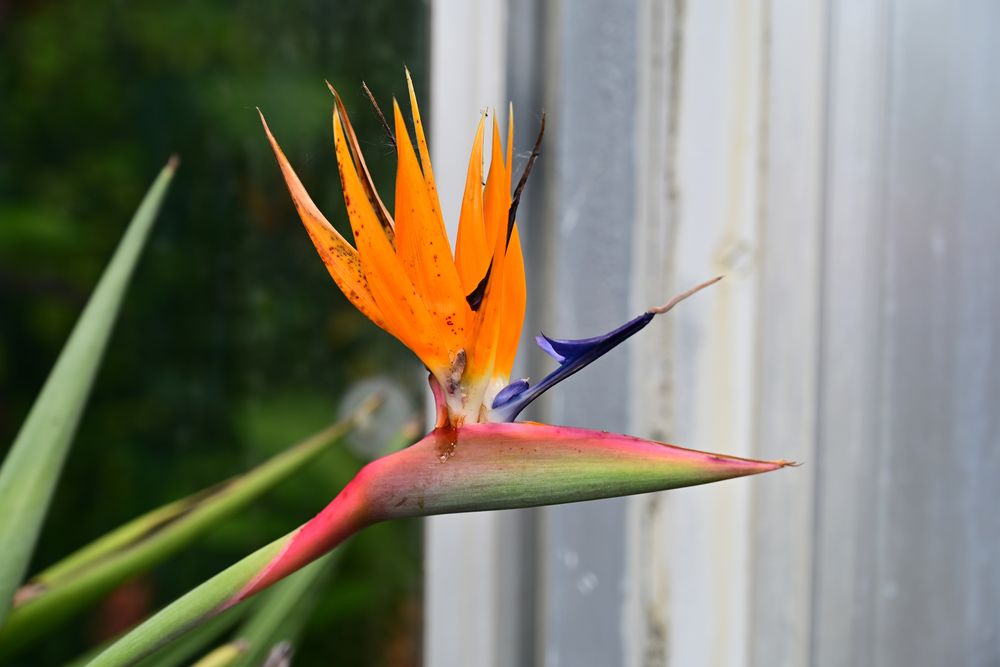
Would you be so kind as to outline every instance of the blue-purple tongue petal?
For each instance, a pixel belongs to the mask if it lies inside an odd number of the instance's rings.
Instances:
[[[514,399],[529,388],[529,384],[527,379],[520,379],[506,386],[498,392],[491,407],[495,408],[504,404]]]
[[[606,334],[595,337],[583,339],[552,339],[541,332],[535,339],[538,346],[558,363],[565,364],[579,357],[584,356],[596,350],[603,350],[598,356],[609,350],[644,327],[655,315],[649,311]]]
[[[498,393],[492,405],[492,418],[496,421],[513,421],[524,408],[548,389],[593,362],[642,329],[653,319],[656,313],[646,312],[608,333],[597,337],[574,340],[549,338],[543,334],[536,337],[536,341],[541,349],[559,363],[558,367],[539,381],[536,385],[529,387],[526,380],[520,380],[507,386]]]
[[[531,388],[523,378],[505,387],[495,397],[490,410],[490,421],[513,421],[524,408],[551,387],[590,364],[645,327],[657,315],[666,313],[683,300],[722,279],[718,276],[676,295],[664,305],[652,308],[608,333],[597,337],[575,340],[550,338],[542,334],[536,337],[538,346],[560,365]]]

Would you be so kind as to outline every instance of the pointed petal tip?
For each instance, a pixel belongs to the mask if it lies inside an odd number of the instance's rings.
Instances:
[[[169,157],[167,162],[165,168],[171,172],[176,172],[180,164],[180,158],[178,154],[174,153]]]

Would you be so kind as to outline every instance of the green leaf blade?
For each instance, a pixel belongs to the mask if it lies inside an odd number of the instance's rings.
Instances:
[[[172,157],[153,183],[136,212],[114,254],[57,360],[7,456],[0,471],[0,542],[0,626],[10,610],[14,593],[24,577],[50,502],[130,279],[177,166],[177,159]]]
[[[326,451],[379,406],[380,398],[373,395],[349,416],[290,447],[245,473],[209,488],[151,511],[119,527],[32,578],[23,589],[26,594],[16,605],[5,626],[0,629],[0,659],[12,655],[93,602],[122,582],[161,563],[242,509]]]
[[[221,608],[238,593],[286,546],[293,534],[289,534],[261,548],[200,585],[164,608],[125,635],[88,663],[88,667],[118,667],[132,664],[189,630],[205,622],[225,609]]]
[[[265,592],[256,604],[235,636],[245,649],[233,662],[234,667],[252,667],[263,664],[273,647],[283,641],[294,644],[315,607],[323,582],[331,573],[343,552],[342,547],[311,563]]]

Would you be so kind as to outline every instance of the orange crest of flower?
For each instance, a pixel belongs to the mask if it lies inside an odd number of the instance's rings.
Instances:
[[[340,96],[334,89],[333,128],[335,149],[345,202],[355,243],[352,247],[315,205],[264,121],[265,129],[300,218],[335,283],[358,310],[414,351],[443,389],[452,422],[478,421],[495,394],[509,379],[523,322],[526,294],[523,258],[517,226],[512,219],[511,174],[513,118],[510,114],[505,150],[494,114],[490,167],[483,186],[483,147],[485,116],[480,119],[470,158],[454,255],[445,229],[424,130],[409,72],[407,78],[416,150],[398,104],[393,101],[397,163],[394,212],[391,216],[376,190]]]

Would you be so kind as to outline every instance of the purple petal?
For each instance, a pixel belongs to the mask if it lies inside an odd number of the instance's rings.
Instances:
[[[548,389],[585,367],[605,354],[645,327],[654,318],[655,313],[647,311],[610,332],[600,336],[583,339],[554,339],[541,334],[535,338],[538,346],[561,365],[532,387],[528,387],[526,381],[522,380],[507,386],[499,393],[493,403],[492,410],[494,421],[513,421],[524,408]]]
[[[495,408],[504,404],[512,400],[529,388],[529,384],[527,379],[520,379],[504,387],[496,396],[491,407]]]

